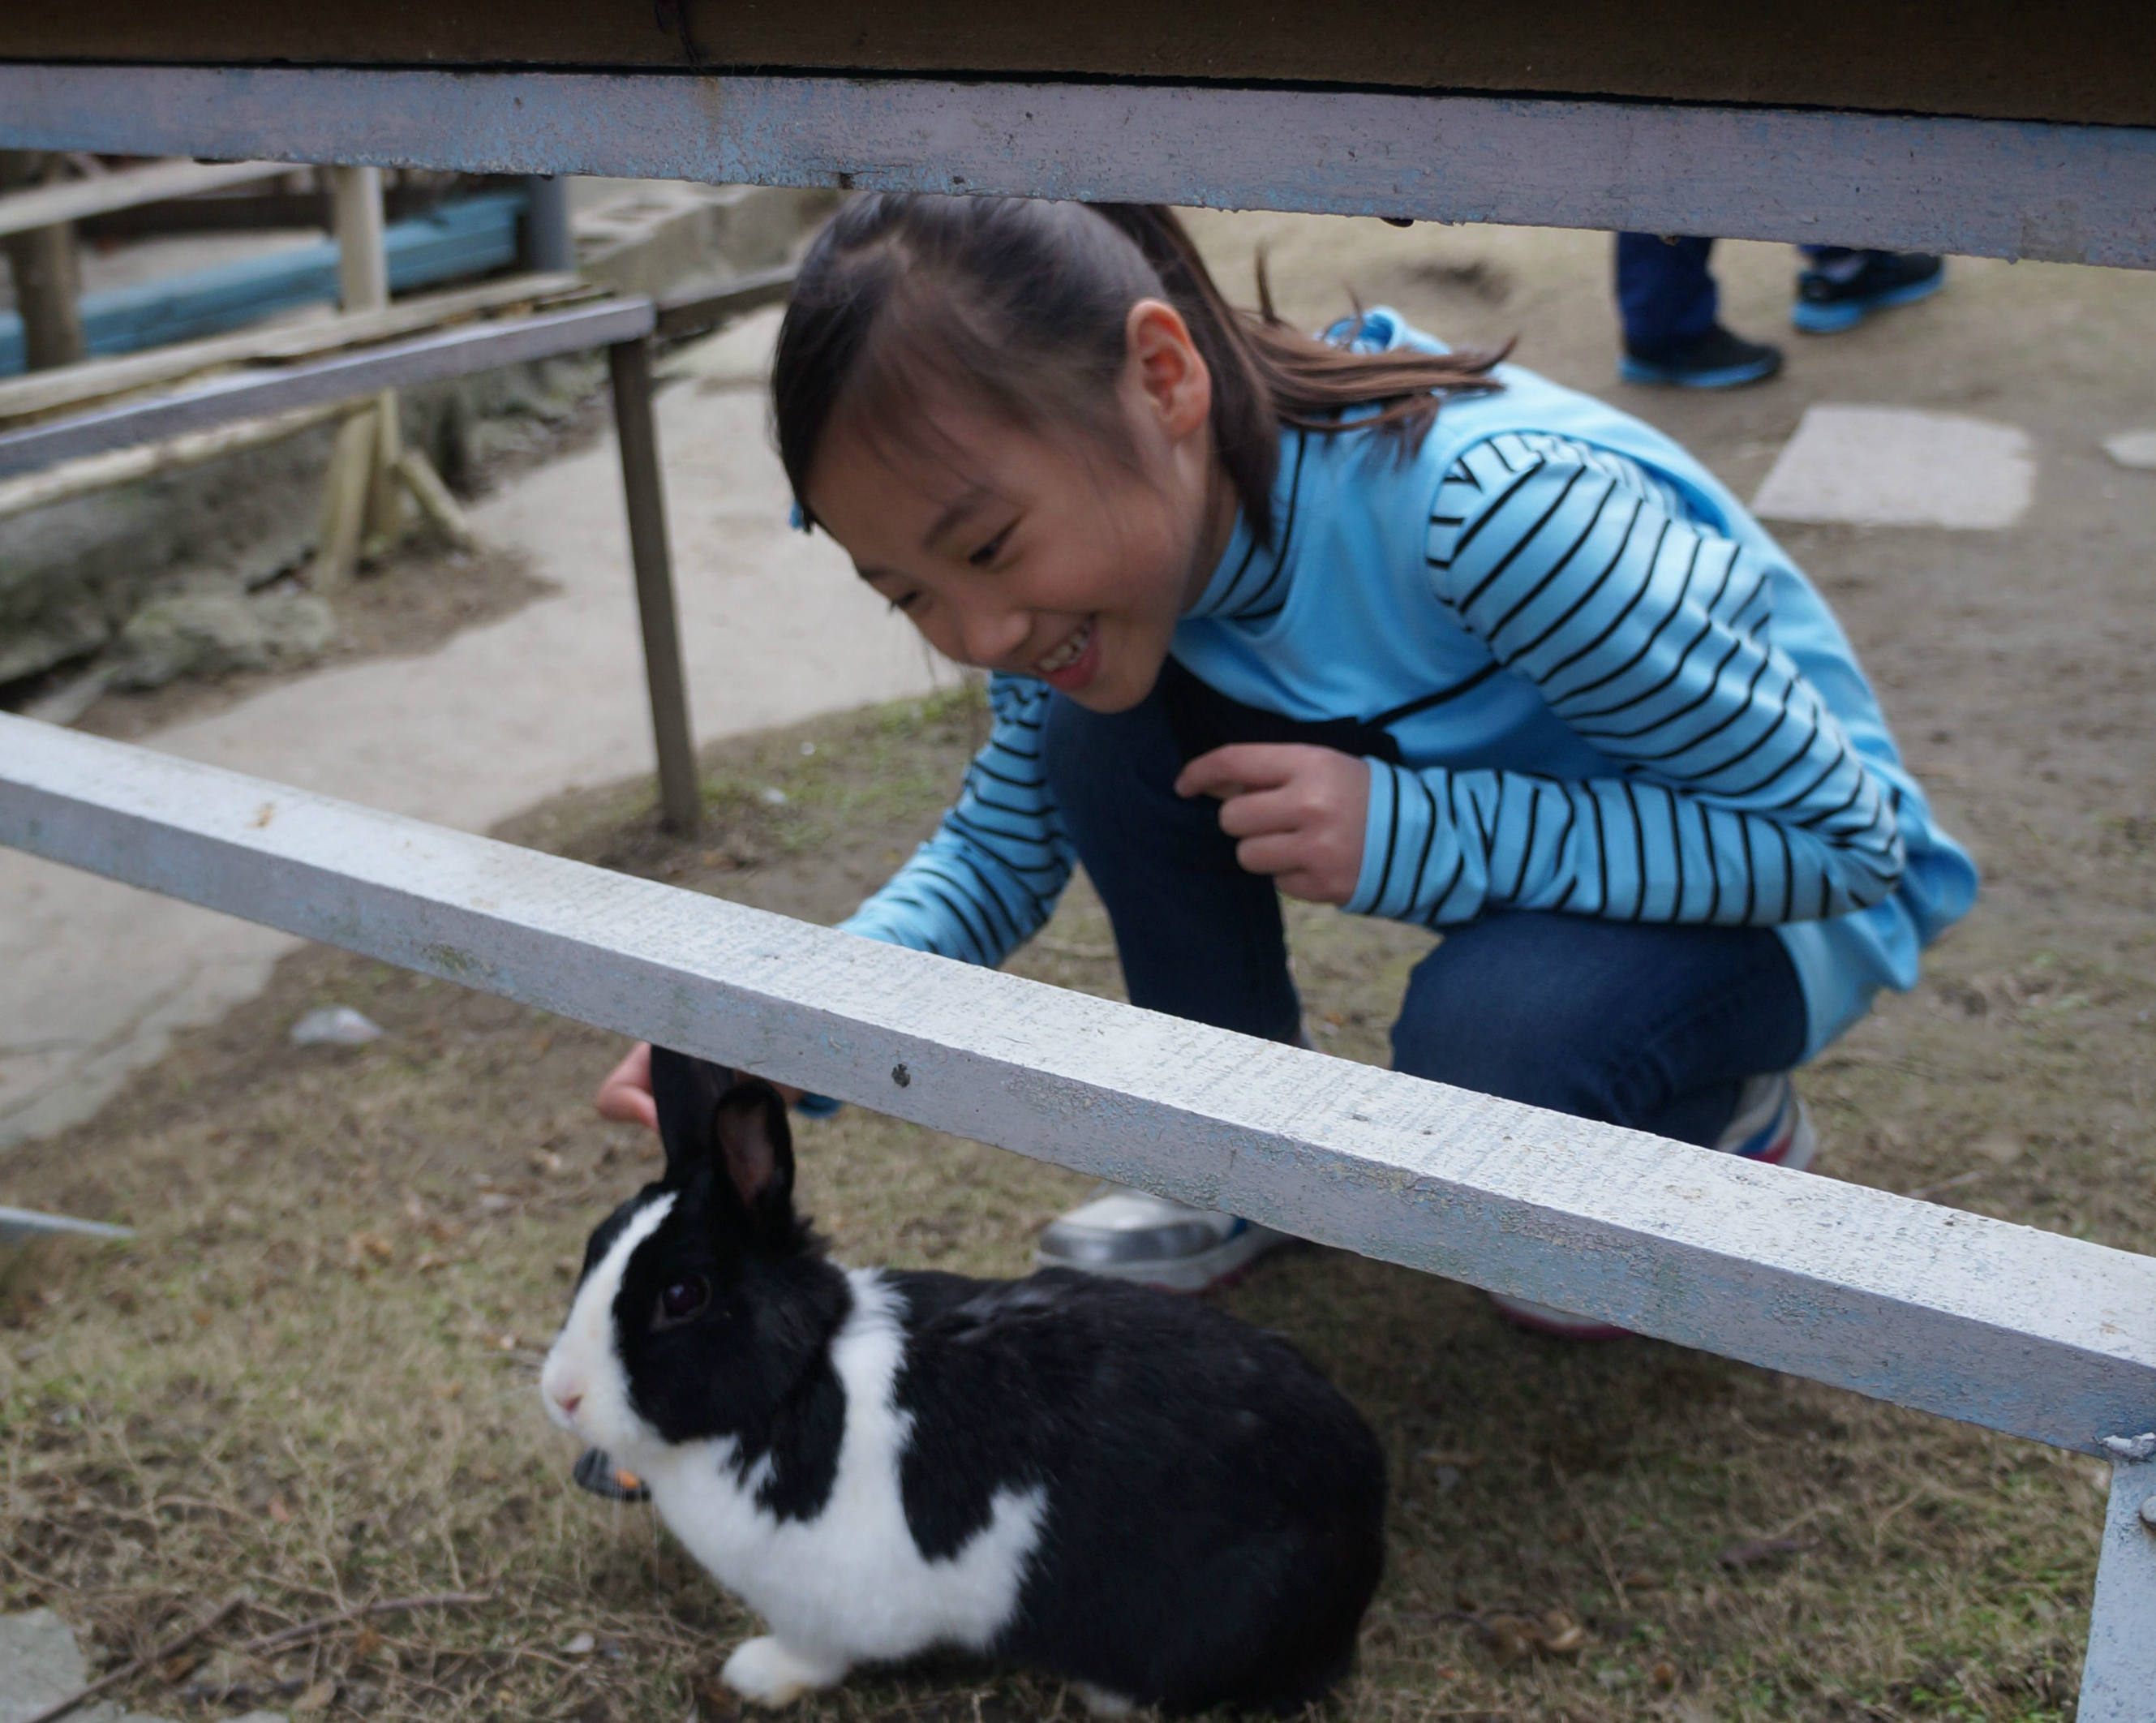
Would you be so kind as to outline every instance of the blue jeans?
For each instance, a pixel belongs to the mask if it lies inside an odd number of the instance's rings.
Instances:
[[[1731,1120],[1743,1078],[1789,1068],[1800,1057],[1807,1032],[1804,1000],[1785,947],[1770,929],[1650,926],[1558,914],[1509,912],[1451,928],[1413,971],[1392,1036],[1396,1068],[1428,1079],[1708,1145]],[[1133,1004],[1265,1038],[1291,1042],[1298,1033],[1301,1009],[1289,971],[1279,898],[1270,878],[1242,870],[1211,798],[1181,799],[1171,787],[1183,762],[1160,691],[1129,712],[1104,716],[1055,696],[1045,728],[1045,766],[1065,827],[1109,913]]]
[[[1615,289],[1625,342],[1629,349],[1645,357],[1659,357],[1705,334],[1717,321],[1719,291],[1708,266],[1713,239],[1686,236],[1668,239],[1646,234],[1620,233],[1615,245]],[[1840,247],[1810,245],[1799,248],[1810,268],[1866,254]]]

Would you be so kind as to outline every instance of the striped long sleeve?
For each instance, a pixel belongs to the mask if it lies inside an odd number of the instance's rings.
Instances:
[[[845,931],[992,967],[1046,923],[1073,868],[1074,851],[1061,826],[1045,778],[1040,733],[1050,691],[1035,680],[998,674],[991,677],[988,692],[993,721],[989,738],[972,764],[957,802],[946,814],[940,828],[886,884],[841,924]]]
[[[1437,594],[1507,668],[1531,680],[1551,710],[1613,765],[1609,774],[1573,780],[1501,769],[1406,769],[1373,761],[1373,804],[1363,876],[1350,909],[1436,923],[1462,921],[1492,907],[1557,910],[1638,921],[1768,924],[1840,915],[1877,903],[1892,889],[1904,862],[1893,794],[1856,753],[1817,692],[1770,637],[1774,565],[1758,553],[1692,521],[1675,491],[1625,458],[1550,435],[1507,434],[1473,445],[1445,473],[1431,512],[1426,562]]]

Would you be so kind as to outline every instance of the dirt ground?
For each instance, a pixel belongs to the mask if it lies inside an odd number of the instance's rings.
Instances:
[[[244,1586],[254,1609],[214,1650],[124,1689],[135,1707],[228,1716],[256,1704],[323,1716],[676,1720],[732,1714],[709,1678],[749,1623],[652,1524],[567,1487],[567,1447],[540,1416],[533,1380],[588,1227],[655,1165],[639,1134],[596,1120],[588,1098],[619,1045],[595,1031],[326,950],[289,959],[264,996],[187,1038],[88,1124],[16,1152],[4,1170],[9,1201],[132,1222],[131,1246],[18,1257],[0,1281],[0,1608],[45,1602],[90,1631],[100,1667],[150,1645],[187,1614]],[[1942,297],[1839,340],[1798,344],[1785,381],[1727,397],[1663,396],[1613,388],[1604,239],[1223,216],[1199,226],[1233,292],[1254,243],[1268,242],[1282,309],[1308,321],[1339,309],[1345,284],[1465,342],[1522,333],[1522,360],[1612,395],[1676,432],[1748,495],[1809,400],[1895,401],[2008,419],[2030,431],[2042,466],[2025,522],[1996,534],[1802,527],[1783,536],[1839,608],[1943,816],[1982,860],[1986,897],[1909,996],[1890,1000],[1802,1079],[1823,1133],[1822,1172],[2143,1252],[2155,1248],[2156,771],[2151,765],[2156,477],[2109,468],[2097,442],[2156,414],[2156,279],[2027,265],[1961,265]],[[1268,1258],[1223,1303],[1294,1338],[1370,1416],[1392,1459],[1389,1563],[1354,1676],[1324,1710],[1346,1723],[1412,1719],[2062,1719],[2071,1716],[2103,1487],[2094,1463],[1643,1340],[1578,1346],[1517,1335],[1471,1289],[1335,1252],[1302,1248]],[[830,718],[711,749],[712,820],[688,843],[659,836],[642,784],[568,796],[512,822],[505,836],[822,921],[840,917],[931,827],[985,721],[964,697]],[[843,1258],[1023,1273],[1034,1231],[1086,1186],[1059,1170],[852,1110],[798,1129],[803,1201]],[[1299,976],[1324,1046],[1377,1061],[1404,978],[1430,937],[1297,905],[1291,918]],[[861,1677],[804,1710],[814,1720],[1078,1716],[1075,1698],[1030,1679],[953,1664]],[[1104,918],[1081,885],[1014,968],[1101,994],[1118,985]],[[1723,265],[1731,321],[1763,333],[1786,305],[1787,254],[1732,246]],[[383,1615],[316,1634],[276,1658],[239,1654],[238,1639],[372,1600],[450,1592],[487,1602]],[[368,1047],[294,1049],[285,1034],[305,1009],[354,1005],[389,1031]]]

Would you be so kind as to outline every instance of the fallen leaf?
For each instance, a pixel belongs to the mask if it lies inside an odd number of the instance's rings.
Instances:
[[[200,1660],[198,1655],[192,1652],[183,1652],[166,1660],[158,1669],[159,1677],[168,1684],[177,1684],[197,1667]]]
[[[561,1647],[565,1655],[583,1656],[590,1654],[596,1647],[596,1638],[592,1633],[587,1631],[578,1633]]]
[[[1674,1687],[1678,1678],[1678,1672],[1673,1664],[1666,1659],[1654,1664],[1650,1671],[1650,1678],[1656,1685],[1666,1690]]]
[[[292,1700],[291,1710],[296,1714],[310,1713],[325,1709],[336,1697],[337,1684],[332,1678],[322,1678]]]
[[[714,1672],[699,1671],[689,1678],[696,1714],[706,1723],[732,1723],[742,1715],[739,1698],[723,1684]]]
[[[372,1624],[363,1625],[355,1638],[352,1648],[353,1656],[359,1658],[371,1657],[381,1649],[385,1642],[380,1632]]]
[[[1661,1576],[1654,1570],[1642,1566],[1628,1570],[1622,1576],[1622,1583],[1627,1590],[1652,1590],[1660,1588],[1663,1582]]]
[[[267,1505],[267,1511],[272,1520],[280,1525],[289,1524],[292,1517],[291,1510],[280,1497],[272,1496]]]

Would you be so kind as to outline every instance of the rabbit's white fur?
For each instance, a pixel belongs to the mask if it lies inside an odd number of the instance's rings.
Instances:
[[[835,1479],[828,1501],[813,1520],[779,1520],[755,1499],[770,1465],[767,1458],[737,1479],[732,1437],[668,1445],[634,1412],[613,1340],[613,1304],[630,1256],[661,1222],[675,1199],[669,1193],[634,1215],[579,1291],[542,1374],[542,1393],[556,1419],[647,1482],[655,1510],[693,1556],[771,1623],[773,1641],[753,1640],[737,1652],[724,1672],[731,1686],[766,1703],[781,1703],[811,1688],[836,1683],[855,1662],[902,1659],[937,1645],[984,1650],[1014,1614],[1046,1507],[1043,1489],[998,1491],[988,1525],[950,1560],[925,1559],[910,1531],[901,1492],[899,1463],[908,1445],[911,1420],[894,1402],[905,1342],[897,1297],[876,1270],[846,1271],[854,1306],[831,1341],[830,1359],[845,1396],[845,1417]],[[575,1413],[559,1412],[562,1391],[575,1384],[583,1391]]]

